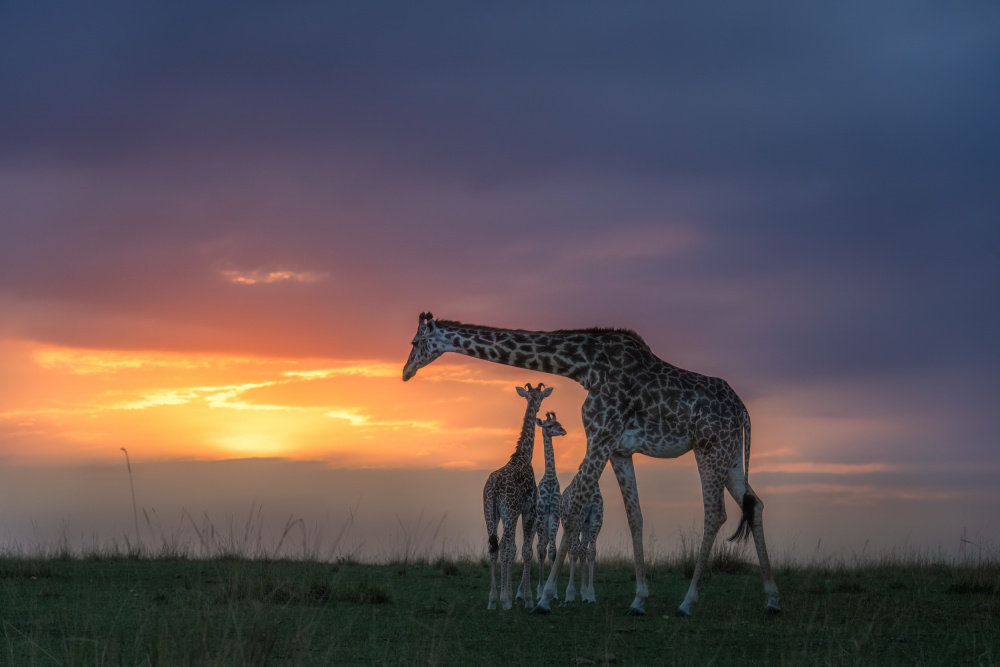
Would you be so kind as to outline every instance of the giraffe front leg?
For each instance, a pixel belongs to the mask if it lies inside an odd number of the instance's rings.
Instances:
[[[578,556],[574,547],[569,556],[569,571],[568,575],[569,579],[565,593],[564,603],[576,602],[575,582],[575,572]]]
[[[586,578],[586,583],[581,585],[581,598],[585,601],[591,603],[596,603],[596,598],[594,587],[594,572],[596,557],[596,540],[601,528],[603,520],[603,507],[599,511],[595,510],[591,515],[588,528],[588,538],[587,547],[585,551],[586,557],[586,569],[583,574]]]
[[[593,603],[597,601],[594,589],[594,570],[596,558],[596,542],[603,524],[603,498],[597,494],[598,500],[592,500],[592,509],[588,518],[588,531],[586,555],[587,559],[587,580],[586,592],[581,591],[581,596],[585,601]]]
[[[586,602],[591,603],[596,603],[596,597],[594,591],[594,560],[588,556],[586,567],[581,578],[586,577],[586,586],[581,585],[581,599]]]
[[[537,587],[536,596],[541,598],[544,583],[545,565],[545,561],[548,544],[548,527],[549,515],[543,515],[538,518],[538,522],[539,526],[537,531],[538,537],[537,552],[539,564],[539,579]]]
[[[621,490],[624,502],[633,543],[636,584],[636,596],[625,615],[645,615],[644,604],[648,596],[648,590],[645,577],[644,564],[643,535],[643,519],[640,507],[633,463],[631,456],[613,456],[611,459],[612,467]]]

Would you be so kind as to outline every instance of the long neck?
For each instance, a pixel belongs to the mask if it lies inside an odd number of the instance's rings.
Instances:
[[[520,435],[514,452],[511,457],[511,461],[530,466],[532,461],[536,426],[535,419],[540,408],[540,402],[536,403],[529,399]]]
[[[596,336],[587,330],[576,330],[544,332],[504,329],[446,321],[437,321],[438,326],[454,352],[496,363],[563,376],[572,379],[589,388],[595,376],[596,364],[601,353],[601,346]]]
[[[552,438],[548,433],[543,431],[543,440],[545,459],[545,476],[556,476],[554,453]]]

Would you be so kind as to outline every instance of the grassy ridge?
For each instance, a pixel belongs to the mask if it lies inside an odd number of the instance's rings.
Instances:
[[[951,565],[918,560],[873,562],[852,568],[841,565],[785,567],[777,572],[784,612],[776,617],[764,617],[761,582],[753,567],[724,551],[702,583],[701,603],[692,619],[664,618],[682,600],[688,583],[683,560],[651,567],[646,617],[623,616],[635,590],[628,562],[598,563],[596,582],[598,603],[556,606],[548,617],[530,616],[522,606],[505,612],[486,611],[490,572],[482,561],[414,561],[375,565],[344,561],[332,563],[221,558],[208,560],[92,556],[86,558],[0,559],[0,620],[3,630],[0,663],[16,665],[97,665],[572,664],[578,657],[596,661],[613,654],[616,664],[884,665],[943,664],[991,665],[1000,663],[1000,564]]]

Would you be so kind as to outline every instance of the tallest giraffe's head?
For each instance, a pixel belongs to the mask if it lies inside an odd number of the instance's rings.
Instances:
[[[429,364],[448,351],[447,343],[440,330],[436,325],[432,313],[420,313],[417,332],[412,342],[412,350],[404,367],[402,378],[404,382],[413,377],[419,369]]]

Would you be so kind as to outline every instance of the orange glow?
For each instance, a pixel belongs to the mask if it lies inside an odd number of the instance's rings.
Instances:
[[[417,380],[404,384],[400,377],[403,360],[288,359],[261,357],[57,348],[28,341],[0,342],[0,374],[5,380],[0,391],[0,456],[27,462],[107,460],[119,457],[119,446],[147,460],[270,457],[327,461],[330,465],[352,467],[432,467],[493,470],[505,461],[516,441],[525,405],[513,387],[540,379],[560,389],[544,407],[561,411],[571,435],[557,441],[558,457],[567,470],[579,464],[585,448],[578,412],[584,391],[570,381],[458,358],[423,370]],[[537,461],[541,461],[541,438],[539,434]]]
[[[0,455],[13,462],[66,463],[117,459],[121,446],[142,460],[209,460],[263,457],[324,461],[330,466],[357,468],[437,468],[493,470],[501,466],[514,449],[525,405],[513,388],[540,381],[558,389],[542,408],[555,411],[569,435],[555,439],[557,467],[563,473],[574,472],[587,449],[579,411],[586,391],[567,379],[450,355],[425,368],[410,383],[401,382],[402,359],[283,358],[239,355],[75,349],[11,340],[0,342]],[[825,397],[798,390],[792,394],[761,397],[748,405],[755,423],[750,473],[818,474],[847,476],[903,470],[904,466],[862,459],[843,464],[843,443],[904,436],[920,426],[881,416],[812,414],[803,404],[822,405]],[[543,467],[541,434],[536,434],[536,470]],[[670,464],[694,467],[692,456]],[[658,465],[645,457],[637,457],[637,466]]]

